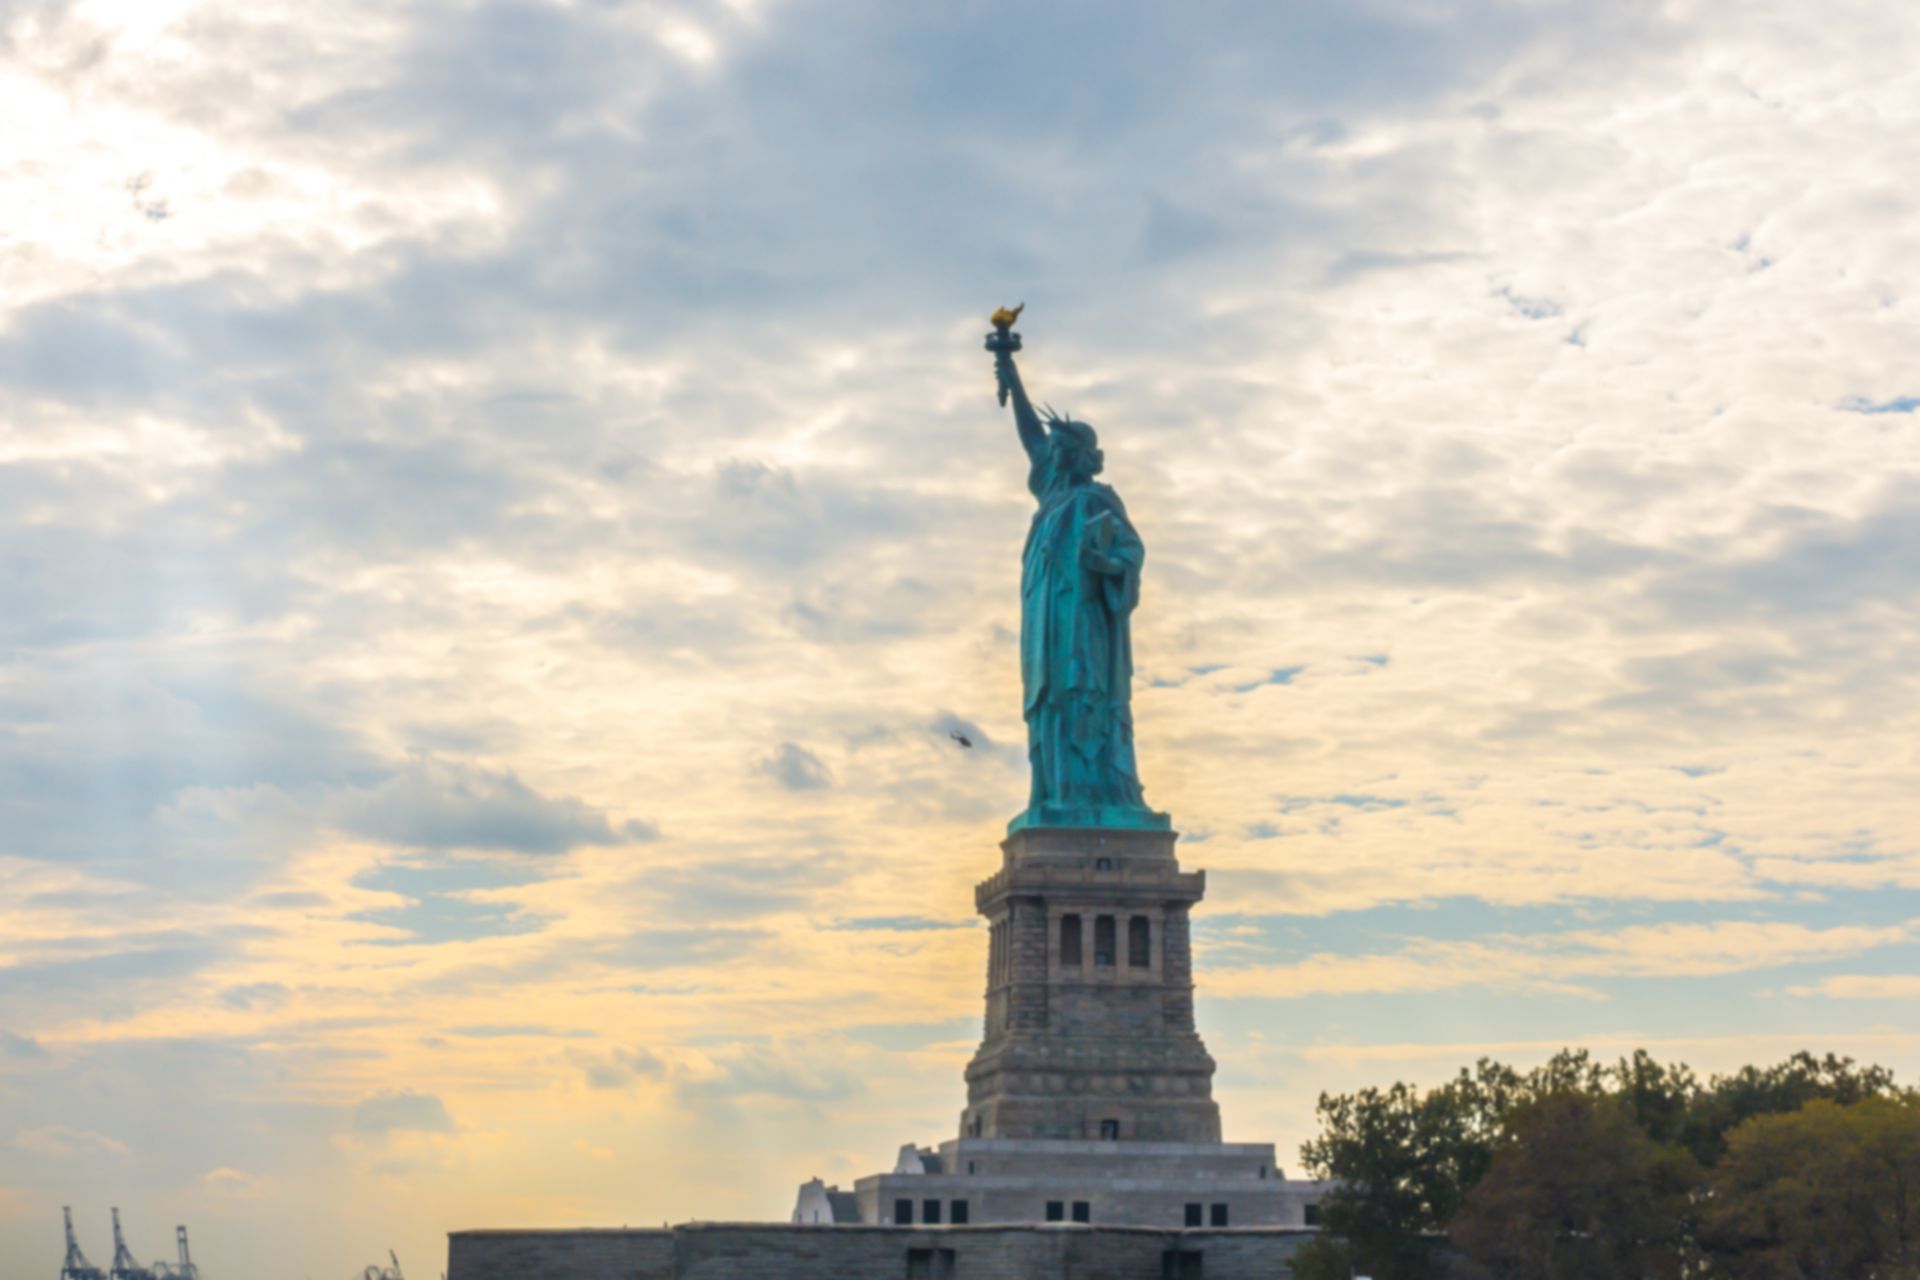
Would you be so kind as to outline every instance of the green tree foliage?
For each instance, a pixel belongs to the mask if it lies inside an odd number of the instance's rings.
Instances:
[[[1416,1280],[1434,1273],[1435,1263],[1426,1237],[1448,1225],[1467,1192],[1484,1172],[1491,1153],[1491,1135],[1516,1083],[1510,1070],[1483,1061],[1476,1072],[1464,1071],[1451,1083],[1426,1093],[1406,1084],[1319,1099],[1322,1134],[1302,1147],[1303,1162],[1319,1176],[1339,1179],[1344,1186],[1322,1205],[1322,1228],[1350,1242],[1359,1261],[1381,1280]]]
[[[1343,1184],[1322,1206],[1322,1227],[1351,1243],[1359,1265],[1381,1280],[1420,1280],[1440,1273],[1440,1263],[1434,1244],[1488,1168],[1502,1117],[1529,1098],[1572,1092],[1600,1094],[1606,1075],[1583,1051],[1565,1051],[1526,1075],[1485,1058],[1441,1087],[1424,1092],[1406,1083],[1344,1095],[1322,1095],[1317,1108],[1322,1134],[1302,1147],[1303,1164],[1316,1176]]]
[[[1701,1095],[1701,1086],[1691,1069],[1682,1064],[1662,1065],[1643,1050],[1636,1050],[1631,1058],[1622,1060],[1609,1070],[1605,1084],[1629,1110],[1642,1130],[1657,1143],[1682,1142],[1696,1099]]]
[[[1321,1224],[1351,1250],[1350,1264],[1380,1280],[1429,1280],[1446,1272],[1444,1236],[1470,1220],[1469,1201],[1501,1153],[1513,1169],[1532,1159],[1543,1171],[1554,1165],[1553,1142],[1580,1138],[1615,1162],[1649,1161],[1640,1201],[1590,1205],[1592,1212],[1657,1215],[1672,1207],[1665,1178],[1693,1163],[1710,1169],[1726,1150],[1730,1133],[1754,1118],[1793,1113],[1818,1100],[1843,1107],[1896,1095],[1892,1074],[1880,1067],[1859,1067],[1849,1059],[1798,1054],[1774,1067],[1750,1068],[1703,1083],[1685,1064],[1662,1064],[1643,1051],[1609,1065],[1596,1062],[1586,1052],[1567,1050],[1528,1073],[1485,1059],[1434,1090],[1403,1084],[1320,1097],[1320,1135],[1302,1146],[1302,1161],[1311,1174],[1340,1184],[1322,1205]],[[1523,1131],[1514,1124],[1546,1126],[1548,1113],[1536,1109],[1550,1099],[1586,1100],[1587,1129],[1575,1123],[1572,1110],[1553,1113],[1564,1127]],[[1496,1250],[1491,1269],[1522,1243],[1499,1244],[1479,1234],[1475,1248]],[[1588,1229],[1563,1224],[1563,1245],[1572,1250]],[[1565,1180],[1554,1193],[1573,1205],[1584,1192]],[[1518,1195],[1517,1183],[1499,1181],[1486,1194]],[[1497,1271],[1493,1274],[1578,1275],[1583,1272]],[[1635,1132],[1649,1145],[1644,1149],[1625,1140]],[[1316,1254],[1302,1265],[1333,1264]],[[1658,1269],[1614,1274],[1663,1275]]]
[[[1352,1250],[1343,1240],[1323,1233],[1313,1238],[1291,1256],[1287,1264],[1293,1280],[1350,1280],[1355,1273],[1355,1261]]]
[[[1878,1066],[1858,1067],[1852,1060],[1828,1055],[1822,1060],[1802,1051],[1784,1062],[1768,1068],[1747,1067],[1727,1077],[1717,1077],[1695,1097],[1684,1119],[1680,1137],[1703,1163],[1712,1164],[1720,1158],[1728,1132],[1752,1117],[1793,1112],[1819,1099],[1845,1106],[1870,1098],[1892,1096],[1895,1092],[1893,1072]]]
[[[1682,1274],[1689,1192],[1699,1181],[1700,1168],[1682,1148],[1655,1143],[1641,1127],[1627,1097],[1562,1092],[1522,1103],[1505,1117],[1488,1170],[1470,1192],[1449,1231],[1453,1245],[1479,1266],[1460,1269],[1501,1280],[1677,1280]]]
[[[1711,1260],[1712,1274],[1734,1280],[1912,1280],[1920,1275],[1920,1101],[1869,1097],[1846,1106],[1817,1098],[1795,1112],[1751,1117],[1726,1135],[1725,1153],[1709,1177],[1698,1237]]]

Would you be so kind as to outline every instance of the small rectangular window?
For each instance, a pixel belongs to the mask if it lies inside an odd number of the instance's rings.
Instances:
[[[1109,915],[1096,916],[1094,935],[1094,962],[1096,966],[1112,966],[1115,962],[1116,932],[1115,918]]]
[[[893,1221],[897,1225],[911,1225],[913,1221],[913,1203],[911,1199],[900,1198],[895,1200]]]
[[[1082,966],[1082,918],[1076,914],[1068,914],[1061,917],[1060,936],[1061,965]]]
[[[1063,1221],[1065,1217],[1065,1207],[1064,1202],[1056,1201],[1047,1201],[1045,1211],[1045,1220],[1051,1222]]]
[[[1215,1203],[1210,1206],[1210,1225],[1214,1227],[1228,1227],[1228,1206],[1223,1203]]]
[[[1185,1207],[1185,1227],[1199,1227],[1204,1225],[1204,1208],[1202,1204],[1196,1203],[1187,1203]]]
[[[942,1221],[942,1202],[938,1199],[927,1199],[922,1202],[922,1223],[936,1225]]]
[[[1100,1141],[1117,1141],[1120,1136],[1120,1122],[1116,1119],[1102,1119],[1100,1123]]]
[[[969,1202],[965,1200],[955,1200],[951,1202],[949,1220],[953,1225],[967,1225],[970,1220],[970,1209]]]
[[[1319,1225],[1321,1218],[1320,1207],[1319,1203],[1309,1203],[1304,1206],[1304,1225],[1313,1226]]]
[[[1090,1223],[1090,1202],[1072,1202],[1072,1220],[1077,1223]]]
[[[1151,966],[1151,926],[1149,918],[1144,916],[1132,916],[1129,922],[1129,966],[1136,968],[1147,968]]]

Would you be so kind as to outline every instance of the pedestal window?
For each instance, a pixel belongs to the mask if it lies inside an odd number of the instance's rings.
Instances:
[[[1096,916],[1094,932],[1094,965],[1112,967],[1115,963],[1116,931],[1115,917],[1107,915]]]

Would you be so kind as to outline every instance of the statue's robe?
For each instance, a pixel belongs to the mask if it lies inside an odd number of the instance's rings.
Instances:
[[[1137,602],[1145,548],[1114,491],[1102,483],[1074,481],[1056,471],[1043,451],[1035,459],[1028,483],[1039,502],[1023,553],[1021,650],[1032,779],[1031,811],[1070,809],[1092,817],[1087,811],[1115,808],[1145,810],[1134,754],[1130,696],[1132,665],[1129,618]],[[1119,573],[1097,572],[1082,565],[1082,548],[1105,539],[1100,553],[1119,565]]]

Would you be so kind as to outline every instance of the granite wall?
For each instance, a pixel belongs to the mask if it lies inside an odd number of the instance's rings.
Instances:
[[[1215,1280],[1282,1280],[1286,1259],[1315,1233],[1297,1229],[1189,1230],[1037,1224],[920,1228],[693,1223],[666,1230],[465,1231],[451,1234],[447,1280],[1162,1280],[1169,1276]],[[1170,1261],[1169,1254],[1200,1258],[1197,1266]]]

